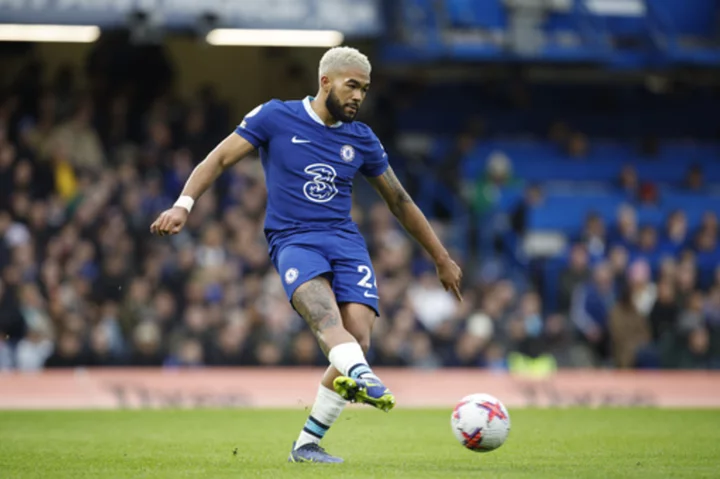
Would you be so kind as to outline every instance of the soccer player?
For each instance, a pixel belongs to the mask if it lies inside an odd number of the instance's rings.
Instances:
[[[435,261],[438,276],[445,289],[452,292],[460,299],[461,270],[441,243],[421,211],[414,203],[394,174],[381,143],[369,127],[354,120],[366,96],[370,83],[371,66],[366,56],[353,48],[337,47],[326,51],[319,64],[319,90],[316,96],[294,101],[272,100],[251,110],[236,129],[226,138],[194,169],[174,207],[161,214],[151,226],[151,231],[159,235],[176,234],[182,229],[195,202],[223,172],[257,148],[264,168],[268,196],[264,229],[272,262],[280,275],[289,301],[310,327],[331,365],[324,374],[311,413],[291,451],[289,460],[293,462],[343,462],[320,447],[319,442],[338,417],[348,401],[365,403],[385,411],[394,408],[395,398],[369,366],[365,356],[369,346],[373,324],[378,313],[378,294],[373,268],[364,239],[350,216],[352,180],[359,170],[379,193],[402,225],[424,248]]]

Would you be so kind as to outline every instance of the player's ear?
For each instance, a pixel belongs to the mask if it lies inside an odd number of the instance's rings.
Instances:
[[[323,75],[320,79],[320,86],[326,93],[330,91],[332,84],[330,77],[327,75]]]

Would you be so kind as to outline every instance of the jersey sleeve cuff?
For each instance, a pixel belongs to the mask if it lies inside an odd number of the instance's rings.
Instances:
[[[370,177],[376,177],[380,176],[386,172],[390,164],[384,163],[386,164],[379,165],[372,168],[364,168],[362,172],[365,176]]]
[[[260,147],[262,142],[258,137],[251,132],[246,129],[242,128],[239,126],[235,128],[235,133],[239,135],[245,139],[256,148]]]

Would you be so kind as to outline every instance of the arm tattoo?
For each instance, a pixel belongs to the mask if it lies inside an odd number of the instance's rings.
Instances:
[[[412,203],[412,199],[408,193],[407,193],[390,166],[386,171],[382,176],[387,183],[390,190],[388,200],[391,210],[397,215],[400,206],[407,203]]]
[[[412,235],[435,260],[447,258],[447,252],[436,235],[423,213],[414,203],[389,166],[384,174],[370,181],[386,202],[390,210],[399,221],[408,233]]]
[[[293,294],[292,303],[295,308],[298,312],[305,320],[317,338],[321,347],[326,354],[330,350],[322,338],[325,330],[341,324],[340,314],[331,291],[323,279],[317,278],[305,284]]]

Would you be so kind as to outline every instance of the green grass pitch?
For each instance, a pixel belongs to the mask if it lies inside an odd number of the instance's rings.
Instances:
[[[512,428],[508,442],[497,451],[484,454],[467,451],[456,442],[449,425],[450,410],[395,410],[387,414],[374,410],[355,407],[346,410],[323,442],[330,452],[346,458],[343,465],[287,464],[289,446],[296,437],[307,413],[301,410],[178,410],[43,412],[0,412],[0,478],[54,478],[272,478],[501,478],[707,478],[720,476],[720,410],[687,411],[652,409],[599,409],[511,410]]]

